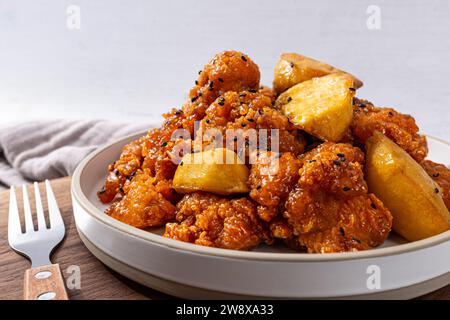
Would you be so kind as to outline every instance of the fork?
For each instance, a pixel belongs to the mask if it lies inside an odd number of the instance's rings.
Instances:
[[[22,186],[24,210],[25,232],[22,231],[15,191],[13,186],[10,190],[10,200],[8,226],[8,237],[9,245],[17,252],[29,258],[32,264],[30,269],[25,271],[24,284],[24,300],[67,300],[68,298],[64,284],[64,281],[58,264],[53,264],[50,260],[50,256],[55,247],[61,242],[65,234],[65,227],[50,183],[47,179],[45,182],[49,215],[50,227],[47,228],[39,190],[39,186],[37,182],[34,183],[37,223],[39,229],[34,230],[33,219],[26,185]]]

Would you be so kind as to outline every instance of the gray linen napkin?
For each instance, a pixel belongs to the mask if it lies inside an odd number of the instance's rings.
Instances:
[[[6,125],[0,127],[0,188],[20,184],[67,176],[71,175],[80,161],[91,152],[100,146],[124,136],[149,129],[151,124],[131,124],[117,123],[101,120],[45,120]]]

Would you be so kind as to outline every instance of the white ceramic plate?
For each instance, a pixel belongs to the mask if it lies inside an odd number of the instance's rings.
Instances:
[[[411,298],[433,291],[450,283],[450,231],[427,239],[410,243],[392,234],[382,247],[367,251],[330,254],[312,254],[296,253],[283,247],[264,247],[248,252],[205,247],[161,237],[162,229],[156,229],[151,232],[140,230],[120,222],[104,214],[105,206],[96,198],[96,193],[101,187],[105,178],[107,165],[118,157],[123,146],[130,141],[146,133],[139,133],[102,148],[88,156],[78,167],[73,176],[72,193],[75,220],[80,236],[90,251],[114,270],[140,283],[166,293],[185,298],[376,298]],[[446,164],[450,164],[450,145],[443,141],[429,137],[429,159]]]

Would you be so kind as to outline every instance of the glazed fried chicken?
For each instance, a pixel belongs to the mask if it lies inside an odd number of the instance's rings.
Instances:
[[[417,126],[413,117],[409,115],[402,114],[391,108],[382,108],[376,107],[371,103],[365,100],[354,98],[354,114],[352,123],[350,127],[354,139],[360,144],[364,144],[369,137],[376,131],[381,132],[396,143],[413,157],[418,163],[425,158],[428,152],[426,138],[418,133],[419,129]]]
[[[389,211],[375,195],[367,193],[367,186],[364,180],[363,171],[364,154],[359,149],[347,144],[338,144],[327,142],[301,157],[300,179],[294,190],[289,194],[284,215],[298,240],[299,245],[307,247],[308,252],[320,253],[362,250],[377,246],[384,242],[390,232],[392,224],[392,217]]]
[[[300,161],[291,153],[276,154],[272,152],[261,152],[257,159],[256,163],[252,164],[248,183],[251,189],[250,193],[250,197],[258,203],[258,214],[261,219],[265,221],[269,221],[273,218],[278,215],[278,207],[283,204],[289,193],[296,184],[299,178]]]
[[[256,212],[256,205],[250,200],[246,198],[230,199],[204,193],[193,193],[185,195],[181,201],[176,205],[176,223],[166,223],[166,229],[164,236],[170,238],[206,246],[210,246],[229,249],[246,250],[252,249],[264,241],[269,242],[270,240],[269,233],[266,226],[258,219]]]
[[[442,196],[446,206],[450,211],[450,170],[445,165],[436,163],[429,160],[425,160],[420,163],[421,165],[432,179],[442,188]]]
[[[127,182],[124,187],[124,196],[121,200],[114,203],[106,210],[107,214],[116,219],[132,226],[139,228],[145,228],[149,227],[160,226],[174,218],[175,214],[175,206],[162,195],[170,188],[166,183],[155,183],[155,178],[151,176],[149,170],[138,171],[135,175],[132,180]]]

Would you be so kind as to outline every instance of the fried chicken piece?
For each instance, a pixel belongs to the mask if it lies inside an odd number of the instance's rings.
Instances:
[[[214,56],[212,60],[204,66],[203,70],[199,72],[199,76],[189,94],[189,101],[183,105],[182,110],[187,119],[186,123],[191,123],[189,129],[193,129],[193,122],[201,120],[205,115],[205,111],[213,101],[223,94],[229,91],[240,92],[246,90],[256,90],[259,88],[260,74],[258,66],[247,56],[240,52],[236,51],[225,51]]]
[[[150,176],[149,170],[137,172],[133,179],[124,186],[125,194],[121,200],[114,203],[106,210],[107,214],[116,219],[132,226],[139,228],[143,228],[160,226],[174,218],[175,214],[175,206],[170,203],[160,192],[165,187],[161,184],[154,186],[155,178]]]
[[[359,144],[364,144],[369,137],[371,137],[374,131],[379,131],[381,132],[396,143],[413,157],[418,162],[422,161],[426,156],[428,152],[426,137],[419,134],[419,130],[413,117],[409,115],[402,114],[391,108],[382,108],[376,107],[371,103],[367,101],[354,98],[354,116],[350,127],[354,138]]]
[[[450,211],[450,170],[445,165],[441,164],[428,160],[423,160],[420,164],[428,174],[442,189],[442,196],[446,206]]]
[[[266,130],[264,138],[262,140],[266,142],[264,146],[258,145],[259,149],[277,149],[281,152],[291,152],[297,155],[303,153],[306,143],[302,134],[288,121],[287,117],[279,111],[272,107],[272,100],[262,91],[243,91],[239,93],[235,92],[228,92],[219,97],[210,105],[206,111],[206,115],[202,122],[202,132],[212,128],[221,132],[223,139],[227,139],[227,131],[235,134],[239,141],[244,142],[246,138],[251,142],[254,138],[257,142],[252,147],[256,148],[256,144],[260,144],[261,132],[261,128]],[[272,142],[272,134],[271,129],[279,129],[273,133],[279,133],[274,137],[278,140]],[[232,141],[224,141],[224,143],[232,143],[231,149],[236,146]]]
[[[170,238],[200,245],[229,249],[248,250],[253,248],[265,241],[269,242],[270,236],[268,230],[258,218],[256,212],[256,205],[250,200],[246,198],[232,199],[221,197],[206,193],[194,193],[185,195],[176,207],[176,223],[167,223],[164,236]]]
[[[300,161],[291,153],[276,154],[272,152],[261,152],[256,161],[251,168],[248,183],[251,189],[250,193],[250,197],[263,206],[258,206],[258,215],[265,221],[269,221],[277,215],[278,211],[278,207],[287,197],[292,188],[295,186],[299,178]]]
[[[389,211],[375,195],[367,193],[367,187],[363,174],[364,155],[360,149],[347,144],[326,142],[301,157],[300,179],[295,189],[291,191],[287,200],[284,215],[298,240],[298,244],[307,248],[308,252],[315,253],[322,253],[364,250],[382,244],[389,234],[392,224],[392,217]]]
[[[142,146],[144,142],[144,137],[131,142],[125,146],[118,160],[113,164],[109,165],[108,169],[109,173],[107,177],[103,188],[97,194],[100,200],[104,203],[109,203],[115,198],[116,194],[120,192],[128,177],[131,177],[140,167],[143,159],[142,152]]]

